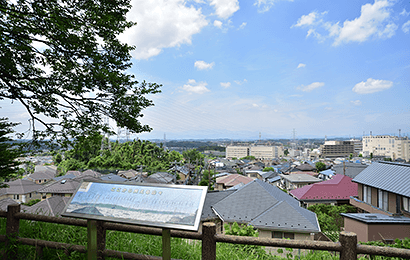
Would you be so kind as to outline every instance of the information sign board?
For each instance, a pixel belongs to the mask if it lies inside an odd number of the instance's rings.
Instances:
[[[65,208],[62,215],[63,216],[126,223],[168,228],[197,231],[199,227],[200,219],[207,191],[207,187],[198,186],[174,185],[156,185],[137,183],[139,184],[128,184],[113,182],[97,182],[83,181]]]

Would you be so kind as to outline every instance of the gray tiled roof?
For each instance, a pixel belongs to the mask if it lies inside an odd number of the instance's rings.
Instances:
[[[271,229],[288,231],[292,231],[296,229],[305,231],[306,232],[316,232],[320,231],[319,228],[315,213],[305,209],[298,207],[294,207],[283,201],[278,203],[265,212],[263,213],[250,223],[257,228]]]
[[[224,221],[228,222],[249,223],[254,225],[259,228],[275,230],[284,230],[271,222],[278,224],[283,223],[287,230],[297,232],[319,232],[320,228],[317,221],[316,214],[298,206],[299,202],[278,188],[259,180],[255,180],[213,205],[213,208],[216,212]]]
[[[204,205],[201,217],[201,221],[217,218],[217,216],[213,211],[211,207],[213,205],[235,192],[237,190],[225,190],[223,191],[208,191],[204,204]]]
[[[106,181],[112,181],[123,182],[127,180],[127,179],[122,177],[115,174],[109,173],[111,174],[102,175],[100,178],[101,180]]]
[[[353,179],[352,181],[376,188],[408,197],[410,197],[410,165],[408,164],[393,163],[387,162],[374,162]]]
[[[315,183],[313,182],[318,182],[323,181],[320,179],[307,174],[293,174],[287,175],[281,174],[278,176],[280,176],[285,179],[293,183],[302,182],[310,182]]]
[[[47,199],[37,203],[26,210],[27,214],[28,213],[51,216],[60,216],[64,209],[70,199],[70,197],[55,196],[48,198]]]
[[[8,182],[3,183],[6,184],[10,187],[8,188],[4,188],[0,189],[0,195],[7,194],[19,194],[19,195],[23,194],[27,194],[32,192],[37,191],[43,187],[44,186],[34,183],[34,182],[22,179],[19,179],[14,181]]]
[[[75,191],[79,186],[81,182],[80,180],[66,178],[66,179],[61,180],[50,184],[46,186],[39,190],[39,192],[44,193],[63,193],[61,194],[70,193],[74,193]]]
[[[343,164],[341,164],[333,165],[332,169],[338,174],[345,175],[349,177],[354,178],[361,172],[368,167],[368,165],[356,163],[346,162],[344,168]]]
[[[8,211],[7,210],[8,205],[19,204],[19,203],[14,200],[10,198],[5,198],[1,200],[0,201],[0,210],[4,211]],[[23,205],[21,205],[21,206],[21,211],[24,211],[30,207]]]

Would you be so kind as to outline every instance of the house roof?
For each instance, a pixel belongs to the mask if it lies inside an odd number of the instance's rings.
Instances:
[[[19,203],[14,200],[10,198],[5,198],[1,200],[0,201],[0,210],[4,211],[8,211],[7,210],[8,205],[18,204]],[[30,207],[23,205],[21,205],[21,206],[21,211],[24,211]]]
[[[158,172],[146,177],[148,178],[144,181],[148,183],[161,183],[168,184],[175,183],[176,179],[177,178],[173,175],[166,172]]]
[[[402,225],[403,224],[410,225],[410,218],[402,216],[388,216],[383,214],[375,213],[340,213],[343,217],[347,217],[355,220],[369,224],[398,224]]]
[[[236,185],[240,183],[242,183],[246,184],[252,181],[253,181],[253,179],[239,174],[232,174],[225,177],[223,177],[218,180],[217,179],[217,184],[223,184],[227,187],[231,187]]]
[[[343,175],[337,174],[332,179],[318,183],[316,183],[299,188],[295,189],[290,192],[293,196],[300,200],[348,200],[352,196],[357,196],[358,192],[358,187],[357,183],[352,183],[352,178]]]
[[[66,178],[56,182],[54,182],[46,186],[39,190],[39,192],[44,193],[58,193],[63,194],[70,193],[74,193],[80,184],[82,180]]]
[[[53,196],[44,200],[39,202],[28,208],[26,211],[28,213],[36,214],[50,216],[60,216],[64,209],[70,199],[70,197],[57,196]]]
[[[293,174],[287,175],[281,174],[278,176],[280,176],[285,179],[293,183],[304,182],[318,182],[322,181],[322,180],[307,174]]]
[[[286,230],[297,232],[319,232],[320,228],[317,221],[316,214],[300,207],[298,201],[276,187],[260,180],[254,180],[220,201],[213,205],[213,209],[222,220],[228,222],[250,223],[260,228],[277,230],[283,228],[278,228],[277,224],[283,222],[283,225],[286,226]],[[276,222],[275,226],[272,222]]]
[[[101,176],[100,179],[104,181],[114,181],[123,182],[127,180],[127,179],[112,173],[108,174],[106,174]]]
[[[78,176],[76,177],[80,177],[85,176],[93,177],[97,178],[101,176],[102,175],[98,172],[91,170],[87,170],[83,172]]]
[[[303,171],[311,171],[315,170],[315,167],[314,167],[308,163],[303,163],[305,164],[302,164],[298,166],[294,167],[298,170]]]
[[[269,171],[267,172],[263,172],[261,175],[262,178],[267,179],[272,178],[278,176],[278,173],[274,171]]]
[[[65,174],[65,175],[53,178],[54,181],[60,181],[67,178],[72,179],[76,178],[77,177],[73,174],[71,173],[69,174]]]
[[[34,183],[34,182],[22,179],[19,179],[14,181],[8,182],[3,183],[6,184],[10,187],[0,189],[0,195],[7,194],[19,194],[19,195],[23,194],[27,194],[36,191],[44,187],[42,185]]]
[[[368,167],[368,165],[355,163],[347,162],[346,162],[344,167],[343,164],[339,164],[335,165],[331,168],[337,173],[335,174],[343,174],[352,178],[354,178],[361,172]]]
[[[123,176],[128,179],[130,179],[134,177],[138,174],[138,172],[134,170],[128,170],[126,171],[119,171],[118,174],[119,176]]]
[[[410,164],[395,163],[389,162],[374,162],[360,173],[353,179],[353,183],[354,182],[362,184],[394,193],[398,194],[403,196],[410,197]]]
[[[324,175],[327,176],[332,176],[336,174],[335,171],[331,170],[332,169],[328,169],[320,172],[319,173]]]
[[[223,191],[208,191],[205,200],[203,208],[201,217],[201,221],[203,221],[217,218],[217,216],[212,209],[211,206],[235,192],[237,190],[225,190]]]

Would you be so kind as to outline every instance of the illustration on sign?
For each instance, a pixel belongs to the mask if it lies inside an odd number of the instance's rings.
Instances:
[[[188,226],[187,230],[196,230],[199,223],[199,218],[201,213],[206,192],[203,188],[181,188],[161,186],[129,185],[109,183],[90,182],[84,181],[66,208],[63,216],[78,216],[91,215],[98,219],[119,219],[123,222],[139,223],[157,226],[177,225]]]

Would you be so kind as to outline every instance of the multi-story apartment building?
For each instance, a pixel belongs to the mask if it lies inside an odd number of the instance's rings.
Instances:
[[[273,146],[265,145],[267,146],[260,145],[256,145],[258,146],[227,146],[226,149],[226,158],[242,158],[249,155],[254,157],[258,159],[269,159],[278,158],[284,155],[282,147],[278,146]]]
[[[226,158],[242,158],[248,156],[249,156],[249,146],[227,146],[226,149]]]
[[[364,136],[362,141],[363,145],[363,155],[368,157],[371,153],[374,156],[380,156],[390,158],[393,160],[400,159],[407,161],[409,161],[410,157],[410,140],[406,137],[399,137],[395,136],[383,135],[374,136],[370,135],[371,136]]]
[[[333,158],[344,157],[348,157],[355,152],[355,147],[353,142],[349,141],[326,141],[325,144],[320,147],[321,149],[321,154],[323,158]]]

